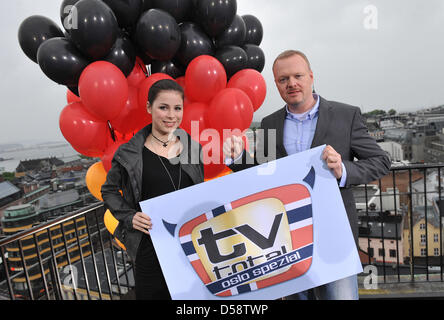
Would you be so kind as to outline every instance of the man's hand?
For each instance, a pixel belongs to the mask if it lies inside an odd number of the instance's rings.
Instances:
[[[140,212],[137,212],[134,216],[132,221],[133,225],[133,228],[142,232],[149,235],[149,230],[152,229],[152,223],[150,217],[144,213]]]
[[[232,136],[232,137],[226,139],[223,145],[223,151],[225,158],[230,158],[234,160],[239,157],[242,153],[244,148],[244,143],[241,137],[236,136]]]
[[[336,179],[340,179],[342,176],[342,160],[341,155],[334,150],[330,145],[327,145],[323,152],[322,159],[327,162],[326,163],[328,167],[332,172],[336,178]]]

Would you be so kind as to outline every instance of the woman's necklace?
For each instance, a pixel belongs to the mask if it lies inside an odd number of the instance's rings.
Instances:
[[[172,184],[175,191],[179,190],[180,189],[181,179],[181,173],[182,171],[180,161],[179,164],[179,179],[177,189],[176,187],[173,180],[171,175],[169,171],[163,162],[160,156],[158,154],[157,156],[159,160],[163,166]]]
[[[163,147],[165,147],[166,148],[173,138],[175,136],[173,136],[166,141],[163,141],[155,136],[152,132],[151,134],[153,137],[154,138],[161,143],[162,143]]]

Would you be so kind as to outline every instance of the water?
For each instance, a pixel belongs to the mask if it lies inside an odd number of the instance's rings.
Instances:
[[[14,172],[17,167],[21,161],[26,160],[38,159],[52,157],[56,157],[64,162],[64,159],[71,158],[79,153],[76,151],[67,143],[59,142],[61,143],[55,143],[42,145],[38,145],[26,147],[22,149],[17,149],[13,151],[0,152],[0,158],[8,159],[12,158],[12,160],[0,161],[0,171]]]

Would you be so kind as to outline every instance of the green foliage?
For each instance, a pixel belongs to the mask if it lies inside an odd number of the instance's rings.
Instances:
[[[2,176],[5,181],[12,181],[15,177],[15,176],[14,172],[5,172],[1,174],[3,175]]]
[[[387,114],[386,111],[378,109],[375,109],[375,110],[365,113],[364,116],[367,117],[384,116]]]
[[[396,115],[397,111],[393,109],[390,109],[388,112],[388,114],[392,116],[395,115]]]

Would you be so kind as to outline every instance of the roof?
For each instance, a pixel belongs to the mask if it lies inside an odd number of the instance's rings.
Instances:
[[[5,181],[0,183],[0,199],[2,199],[8,197],[17,193],[21,191],[21,190],[10,182],[9,181]]]
[[[40,209],[43,210],[57,207],[70,204],[71,203],[78,201],[80,199],[78,191],[74,189],[73,189],[65,191],[48,194],[46,194],[41,197],[39,202],[40,204]]]
[[[51,157],[49,158],[36,159],[28,160],[23,160],[21,161],[16,169],[16,172],[21,172],[35,170],[40,168],[48,164],[52,166],[54,165],[56,166],[60,166],[64,164],[65,163],[61,160],[55,157]]]
[[[434,206],[427,206],[427,222],[438,228],[439,228],[439,213],[437,212],[436,211]],[[416,206],[414,207],[413,208],[413,225],[415,225],[423,219],[425,218],[425,213],[426,209],[425,206]]]
[[[384,238],[385,239],[395,239],[396,237],[401,240],[402,228],[401,223],[387,223],[379,224],[371,223],[373,224],[370,229],[370,232],[368,236],[370,238],[382,238],[382,234]]]

